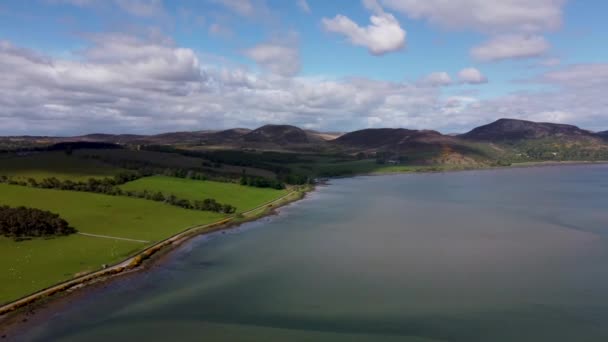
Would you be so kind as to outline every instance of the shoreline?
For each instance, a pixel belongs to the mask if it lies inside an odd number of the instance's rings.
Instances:
[[[603,161],[555,161],[533,162],[514,163],[514,164],[507,166],[471,167],[473,168],[449,168],[434,170],[425,170],[423,166],[419,166],[420,169],[392,171],[376,171],[364,173],[354,174],[346,176],[331,177],[327,179],[350,178],[360,176],[378,176],[404,174],[429,174],[446,173],[459,172],[482,171],[504,170],[515,169],[521,169],[539,167],[571,166],[583,165],[603,165],[608,164],[608,160]]]
[[[88,274],[52,286],[7,304],[0,307],[0,340],[4,339],[28,325],[35,324],[54,314],[57,308],[61,308],[71,304],[93,291],[107,287],[112,281],[122,279],[145,272],[154,267],[159,267],[174,252],[186,243],[197,237],[215,234],[222,234],[230,230],[237,229],[243,224],[256,221],[271,216],[277,215],[279,209],[304,199],[319,186],[326,186],[331,179],[350,178],[364,176],[381,176],[403,174],[425,174],[476,171],[502,170],[541,167],[588,165],[595,165],[608,164],[608,161],[552,161],[542,162],[520,163],[508,166],[464,169],[421,170],[363,173],[340,177],[331,177],[323,179],[315,185],[296,189],[283,196],[242,213],[245,217],[232,216],[212,223],[187,228],[183,231],[144,249],[105,269],[94,271]],[[8,311],[7,306],[17,305]],[[64,288],[60,288],[65,285],[70,285]],[[31,296],[34,300],[28,301]]]
[[[228,230],[237,229],[243,224],[256,221],[267,217],[277,215],[279,209],[306,198],[309,193],[315,190],[315,186],[294,187],[294,190],[278,198],[242,213],[214,222],[187,228],[183,231],[156,243],[130,256],[123,260],[104,269],[94,271],[76,278],[67,280],[0,306],[0,340],[5,339],[24,326],[51,316],[56,308],[71,304],[72,302],[94,290],[107,286],[112,281],[139,274],[161,264],[170,254],[189,241],[197,237],[214,234],[224,233]]]

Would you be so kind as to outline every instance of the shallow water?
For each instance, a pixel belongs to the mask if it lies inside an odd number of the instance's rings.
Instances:
[[[150,272],[111,283],[106,289],[96,290],[18,338],[25,340],[106,341],[142,340],[215,341],[608,341],[608,165],[533,168],[452,173],[379,176],[334,180],[304,200],[282,210],[280,215],[243,226],[235,232],[196,238]]]

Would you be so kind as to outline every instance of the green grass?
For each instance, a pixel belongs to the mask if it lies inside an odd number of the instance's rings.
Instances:
[[[0,184],[0,204],[15,206],[21,205],[48,210],[59,214],[78,230],[82,232],[151,241],[157,241],[182,230],[186,227],[198,224],[211,222],[221,219],[223,215],[217,213],[184,209],[159,202],[120,196],[113,196],[81,192],[76,192],[25,187]]]
[[[98,194],[42,189],[0,184],[0,205],[17,206],[21,205],[48,210],[59,214],[80,232],[150,241],[150,243],[142,243],[74,235],[46,240],[40,239],[18,242],[5,238],[0,238],[0,289],[0,303],[16,299],[34,291],[71,278],[78,273],[99,269],[103,263],[109,264],[121,259],[137,250],[182,231],[191,226],[214,222],[222,218],[221,214],[183,209],[157,202],[125,197],[116,197]]]
[[[259,188],[244,186],[238,184],[221,182],[193,180],[162,176],[152,176],[133,181],[121,186],[122,190],[149,191],[160,191],[166,194],[173,194],[177,197],[192,200],[201,200],[207,198],[212,198],[221,203],[226,203],[235,206],[239,212],[245,211],[256,207],[286,194],[288,190],[278,190],[266,188]]]
[[[143,243],[97,238],[77,235],[44,240],[40,239],[20,242],[16,242],[11,239],[0,237],[0,291],[0,304],[13,300],[73,277],[76,273],[96,270],[104,263],[109,264],[117,262],[143,247]]]
[[[49,177],[54,177],[64,180],[82,181],[91,178],[100,178],[112,176],[123,171],[122,169],[114,167],[96,160],[80,158],[75,155],[69,156],[62,152],[42,152],[24,156],[13,156],[0,159],[0,175],[8,176],[21,179],[33,178],[39,180]]]

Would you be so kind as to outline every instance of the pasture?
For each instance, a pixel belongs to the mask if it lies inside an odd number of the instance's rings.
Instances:
[[[0,303],[9,301],[63,280],[67,280],[79,273],[100,269],[101,265],[116,262],[154,242],[161,240],[193,226],[210,223],[221,219],[223,215],[215,213],[183,209],[158,202],[132,198],[89,193],[42,189],[10,185],[0,183],[0,204],[14,206],[25,206],[49,210],[59,214],[80,232],[146,241],[142,242],[112,239],[79,235],[49,239],[36,239],[18,242],[8,238],[0,237],[0,287]]]
[[[162,176],[153,176],[139,179],[125,184],[120,187],[124,190],[141,191],[145,190],[163,192],[165,195],[172,194],[179,198],[194,200],[202,200],[206,198],[212,198],[221,203],[226,203],[235,206],[239,212],[249,210],[287,194],[288,190],[279,190],[267,188],[260,188],[245,186],[233,183],[194,180]]]

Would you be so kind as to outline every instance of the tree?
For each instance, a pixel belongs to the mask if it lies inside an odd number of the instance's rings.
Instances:
[[[73,227],[69,226],[68,222],[63,219],[57,214],[39,209],[22,207],[13,208],[6,206],[0,206],[0,234],[9,237],[19,238],[24,237],[34,237],[60,235],[68,235],[78,232]]]

